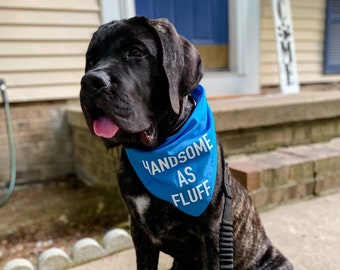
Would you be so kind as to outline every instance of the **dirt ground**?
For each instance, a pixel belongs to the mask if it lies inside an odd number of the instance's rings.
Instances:
[[[40,254],[45,250],[52,247],[56,247],[61,248],[69,253],[74,243],[78,240],[85,237],[91,237],[100,242],[106,231],[116,227],[126,227],[127,214],[119,196],[117,189],[108,190],[88,187],[77,181],[68,182],[62,181],[58,181],[47,184],[42,184],[34,185],[29,188],[17,188],[8,202],[0,210],[0,266],[2,266],[11,259],[18,258],[25,258],[35,262]]]

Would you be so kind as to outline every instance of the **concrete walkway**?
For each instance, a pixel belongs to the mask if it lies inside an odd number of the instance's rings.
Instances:
[[[296,270],[336,270],[340,269],[340,193],[338,193],[316,198],[290,203],[261,213],[262,219],[267,232],[272,241],[293,263]],[[129,270],[136,270],[134,249],[130,249],[122,252],[72,269],[75,270],[106,270],[110,269]],[[168,256],[161,254],[159,269],[162,270],[169,269],[171,265],[171,260]]]

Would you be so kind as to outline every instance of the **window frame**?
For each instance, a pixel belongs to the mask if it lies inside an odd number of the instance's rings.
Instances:
[[[336,45],[340,45],[340,36],[336,34],[338,33],[333,33],[332,30],[334,30],[331,26],[334,24],[339,24],[339,28],[340,26],[340,4],[338,10],[335,11],[332,7],[332,1],[336,1],[334,0],[327,0],[326,2],[325,21],[325,25],[324,48],[324,52],[323,73],[326,74],[340,74],[340,60],[336,63],[332,63],[332,58],[330,54],[331,52],[328,50],[332,50]],[[337,43],[332,47],[332,46],[331,42]]]

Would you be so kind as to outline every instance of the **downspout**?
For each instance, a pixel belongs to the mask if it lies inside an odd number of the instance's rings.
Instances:
[[[8,141],[9,146],[10,162],[11,173],[10,174],[10,181],[9,186],[5,194],[0,200],[0,207],[2,207],[8,200],[13,192],[15,187],[16,177],[16,163],[15,152],[13,136],[11,123],[10,114],[9,104],[6,93],[6,86],[4,81],[0,79],[0,87],[3,103],[5,114],[6,125]]]

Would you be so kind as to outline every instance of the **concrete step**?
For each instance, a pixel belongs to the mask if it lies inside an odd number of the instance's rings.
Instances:
[[[213,100],[209,101],[211,107],[214,113],[216,128],[220,139],[228,155],[247,153],[253,153],[273,150],[279,147],[313,143],[325,141],[335,137],[340,137],[340,91],[330,91],[326,92],[317,91],[313,92],[303,92],[299,94],[291,95],[281,95],[281,94]]]
[[[247,189],[250,193],[257,207],[261,208],[273,206],[285,201],[292,200],[314,195],[319,195],[340,189],[340,137],[331,140],[327,142],[279,148],[273,151],[242,156],[234,156],[229,161],[229,166],[233,174]]]

